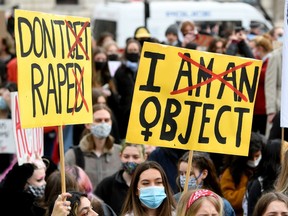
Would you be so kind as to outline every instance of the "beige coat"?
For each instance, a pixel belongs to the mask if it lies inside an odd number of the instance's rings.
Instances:
[[[267,114],[276,113],[280,110],[281,97],[281,93],[282,61],[282,47],[280,47],[272,52],[269,60],[266,72],[265,79],[265,88],[266,106],[266,110]]]
[[[90,132],[82,138],[79,145],[83,153],[84,157],[85,168],[84,170],[88,175],[93,185],[93,189],[95,190],[98,184],[105,178],[113,174],[117,171],[123,166],[121,162],[120,157],[121,146],[117,144],[113,144],[113,147],[110,149],[104,148],[104,153],[98,157],[94,152],[94,145],[93,136]],[[65,165],[76,165],[76,159],[75,154],[73,149],[69,149],[65,154]]]

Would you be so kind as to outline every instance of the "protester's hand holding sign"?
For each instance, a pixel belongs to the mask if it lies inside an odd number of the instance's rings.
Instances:
[[[71,206],[70,207],[71,202],[66,200],[69,197],[71,197],[71,194],[69,193],[63,193],[59,195],[54,204],[53,210],[51,216],[66,216],[70,214]]]

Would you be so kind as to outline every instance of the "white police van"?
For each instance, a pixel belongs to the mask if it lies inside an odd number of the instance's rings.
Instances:
[[[196,23],[207,22],[215,22],[220,23],[220,27],[225,28],[237,25],[249,29],[250,23],[255,22],[261,23],[265,30],[271,29],[272,27],[271,23],[265,19],[263,15],[257,9],[250,5],[245,3],[233,2],[194,1],[193,1],[151,1],[149,4],[149,12],[150,16],[147,20],[147,26],[152,36],[162,41],[165,40],[165,31],[169,25],[176,23],[180,24],[184,20],[190,20]],[[114,34],[120,47],[124,47],[126,39],[129,37],[133,37],[135,29],[140,26],[144,26],[145,22],[144,9],[144,3],[137,1],[135,2],[112,2],[97,4],[94,10],[92,20],[91,20],[94,38],[97,39],[102,31],[108,31]]]

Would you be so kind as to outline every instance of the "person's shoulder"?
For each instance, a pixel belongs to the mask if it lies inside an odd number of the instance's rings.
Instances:
[[[232,175],[230,171],[230,168],[229,167],[225,169],[222,174],[220,178],[220,182],[226,181],[230,181],[232,179]]]
[[[104,178],[99,184],[97,187],[107,187],[111,186],[113,182],[114,182],[119,171],[117,171],[117,172],[109,176]]]
[[[114,150],[120,152],[122,148],[123,147],[119,144],[114,143],[113,146]]]
[[[117,79],[118,76],[123,74],[127,68],[126,64],[123,62],[121,64],[117,69],[115,73],[114,78],[116,77]]]
[[[256,190],[261,189],[261,183],[263,183],[259,181],[262,181],[260,177],[260,179],[258,178],[256,178],[254,179],[248,183],[247,188],[249,190],[254,189],[258,189]]]
[[[64,156],[66,157],[64,158],[70,157],[68,158],[75,157],[75,148],[79,148],[79,146],[75,147],[77,146],[74,147],[74,146],[70,148],[66,151]]]
[[[223,203],[223,207],[225,214],[225,215],[234,216],[235,216],[235,212],[232,206],[228,200],[222,197]]]
[[[232,208],[233,209],[229,201],[223,197],[221,197],[223,201],[224,209],[226,208],[227,210],[227,208],[231,209]]]

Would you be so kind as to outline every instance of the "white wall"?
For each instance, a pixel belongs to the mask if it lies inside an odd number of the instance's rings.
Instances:
[[[79,4],[74,6],[62,5],[63,6],[56,5],[56,0],[5,0],[5,5],[0,7],[1,8],[7,10],[14,5],[18,4],[21,9],[40,11],[49,13],[60,14],[73,15],[78,16],[91,17],[92,15],[93,6],[100,2],[110,1],[108,0],[78,0]],[[272,17],[274,24],[278,24],[283,22],[284,12],[284,0],[261,0],[262,4],[266,9],[268,14]],[[113,0],[116,1],[124,1],[122,0]],[[152,1],[154,0],[147,0]],[[157,0],[160,1],[162,0]]]

